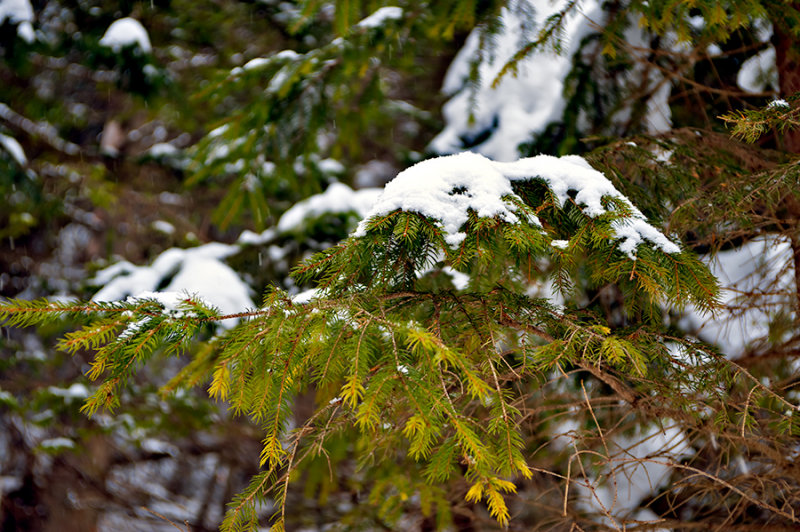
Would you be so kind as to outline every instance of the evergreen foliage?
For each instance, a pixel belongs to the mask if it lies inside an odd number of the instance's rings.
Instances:
[[[512,200],[522,220],[538,218],[542,224],[512,223],[471,213],[461,245],[452,250],[435,221],[416,213],[400,211],[368,221],[366,235],[352,238],[313,257],[294,271],[298,283],[318,279],[319,295],[308,303],[297,303],[277,289],[268,294],[261,309],[235,316],[244,320],[240,327],[210,340],[211,350],[201,350],[169,384],[170,390],[209,381],[209,396],[227,402],[234,413],[248,416],[265,431],[260,463],[265,469],[233,503],[222,529],[241,530],[255,526],[255,504],[272,492],[279,508],[275,527],[283,526],[285,488],[295,470],[325,451],[330,431],[357,431],[359,455],[380,455],[389,441],[420,465],[423,479],[440,485],[459,472],[470,486],[465,501],[486,501],[490,515],[505,525],[511,516],[503,495],[517,491],[513,480],[532,478],[528,454],[531,436],[522,422],[529,395],[554,376],[585,370],[631,403],[669,387],[677,409],[693,407],[682,387],[725,403],[718,383],[731,371],[713,357],[689,370],[666,347],[667,338],[645,323],[657,324],[663,304],[673,308],[690,303],[708,310],[716,305],[716,281],[690,252],[670,253],[642,244],[631,257],[615,246],[612,222],[633,214],[621,203],[606,216],[588,217],[573,201],[562,206],[541,180],[521,181]],[[123,303],[85,304],[8,301],[2,305],[0,317],[19,327],[65,315],[93,315],[92,323],[64,338],[61,347],[70,351],[96,349],[90,378],[103,380],[83,409],[87,412],[116,407],[121,385],[159,349],[166,355],[183,351],[205,322],[224,319],[188,296],[172,311],[156,300],[130,300]],[[599,317],[568,306],[560,308],[525,294],[525,287],[541,275],[540,264],[552,263],[552,275],[566,293],[582,272],[592,287],[615,283],[628,295],[625,313],[645,319],[640,327],[618,329]],[[308,389],[314,390],[319,409],[301,428],[286,433],[294,397]],[[430,278],[448,267],[472,273],[473,283],[464,291],[430,286]],[[669,339],[682,345],[684,360],[702,360],[708,356],[695,344]],[[549,245],[543,229],[555,236],[575,235],[563,249]],[[695,371],[716,373],[715,379],[699,379]],[[559,404],[544,408],[558,412]]]
[[[342,527],[400,529],[409,514],[420,515],[424,528],[455,529],[468,514],[473,528],[522,526],[676,528],[688,526],[795,529],[800,509],[800,477],[797,473],[797,289],[775,304],[778,290],[755,288],[728,299],[708,265],[713,257],[763,239],[789,248],[784,263],[752,274],[800,271],[800,186],[796,155],[777,150],[781,136],[797,127],[797,97],[768,102],[764,94],[746,96],[723,80],[702,78],[726,61],[738,62],[764,45],[752,33],[767,18],[778,31],[799,31],[797,3],[754,0],[662,2],[632,0],[603,3],[605,25],[582,37],[564,84],[564,112],[518,151],[583,154],[622,193],[597,198],[603,209],[591,208],[576,187],[561,191],[545,174],[533,172],[510,179],[501,214],[468,209],[456,237],[439,216],[423,209],[397,208],[370,216],[344,239],[352,212],[317,218],[281,239],[296,238],[291,256],[318,250],[293,268],[289,281],[275,264],[261,306],[226,316],[195,294],[152,294],[116,302],[0,300],[0,324],[18,328],[34,326],[50,331],[78,322],[83,327],[63,334],[58,349],[93,360],[86,375],[96,383],[82,410],[91,417],[126,408],[126,394],[147,369],[169,358],[181,367],[158,391],[164,397],[198,389],[256,427],[260,441],[259,470],[230,502],[222,530],[253,530],[265,524],[264,508],[276,530],[292,527],[292,489],[323,505],[337,489],[363,495],[357,508],[340,512]],[[457,44],[474,28],[479,42],[466,81],[474,92],[519,74],[524,60],[538,53],[564,50],[563,33],[587,2],[568,0],[538,28],[527,28],[516,52],[493,79],[481,79],[479,66],[492,58],[506,8],[531,18],[524,2],[349,2],[305,1],[253,7],[230,3],[230,13],[267,14],[284,50],[222,67],[194,99],[175,98],[171,109],[190,108],[187,131],[211,130],[171,164],[188,186],[223,184],[214,221],[223,230],[243,221],[258,229],[270,226],[287,207],[338,179],[351,180],[353,168],[378,151],[405,167],[418,160],[425,145],[415,132],[435,122],[427,111],[439,102],[431,94],[407,94],[395,81],[418,74],[417,61]],[[105,85],[150,102],[176,93],[182,84],[157,68],[158,58],[126,48],[116,51],[99,48],[99,24],[80,38],[73,53],[92,68],[114,72]],[[0,214],[0,238],[22,235],[47,219],[48,204],[71,185],[46,185],[7,149],[0,151],[0,192],[10,196],[9,210]],[[77,162],[97,203],[114,188],[102,180],[101,152],[76,146],[76,124],[54,132],[24,116],[49,116],[38,96],[2,119],[54,153],[87,156],[91,163]],[[768,330],[736,359],[701,340],[686,322],[746,313],[754,307],[768,316]],[[646,136],[648,102],[664,83],[670,88],[677,123],[721,129],[726,121],[738,142],[718,131],[685,128]],[[0,26],[6,71],[27,80],[30,58],[43,63],[52,43],[27,43]],[[624,228],[646,221],[663,228],[675,250],[654,237],[626,243]],[[650,493],[637,501],[616,488],[644,470]],[[208,29],[202,26],[182,42],[204,46]],[[0,408],[19,409],[18,400],[0,390]],[[177,18],[194,8],[180,1],[170,12]],[[449,195],[471,194],[469,187],[455,186]],[[626,40],[634,30],[643,36],[634,44]]]

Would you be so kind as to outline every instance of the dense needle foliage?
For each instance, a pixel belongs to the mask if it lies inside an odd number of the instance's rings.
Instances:
[[[258,307],[225,316],[195,294],[147,295],[114,302],[6,299],[0,302],[0,322],[9,327],[83,325],[60,339],[59,350],[92,357],[88,376],[96,385],[81,410],[91,416],[126,408],[126,391],[149,366],[170,358],[180,369],[159,390],[163,396],[199,389],[256,428],[261,444],[259,471],[230,503],[221,528],[232,531],[301,526],[292,501],[315,499],[321,507],[336,490],[354,494],[358,506],[341,519],[340,527],[402,529],[413,515],[421,529],[544,528],[763,527],[788,531],[798,526],[800,477],[797,473],[797,290],[771,284],[725,299],[707,259],[768,237],[789,250],[778,267],[752,268],[755,276],[800,269],[800,177],[790,133],[797,127],[797,98],[782,85],[779,93],[748,95],[733,87],[722,66],[739,63],[768,44],[753,35],[769,20],[780,39],[800,31],[797,3],[748,0],[723,2],[660,2],[631,0],[603,3],[603,23],[575,46],[559,116],[517,148],[520,154],[579,152],[623,194],[602,196],[603,213],[589,212],[578,188],[556,191],[539,175],[516,179],[502,201],[519,219],[468,211],[456,246],[441,221],[412,208],[380,213],[363,222],[359,231],[296,264],[288,281],[275,274]],[[494,56],[507,11],[527,21],[536,14],[527,2],[335,2],[264,3],[286,48],[218,69],[191,100],[196,117],[208,130],[172,163],[191,191],[221,188],[213,222],[222,230],[244,222],[257,230],[272,225],[288,207],[338,179],[353,181],[352,168],[378,153],[405,168],[426,155],[418,133],[437,124],[429,110],[439,98],[396,82],[420,77],[420,63],[473,33],[477,42],[464,85],[472,94],[524,73],[524,61],[537,54],[564,51],[564,33],[589,2],[567,1],[538,28],[526,28],[515,52],[492,79],[480,79],[480,66]],[[47,218],[42,182],[4,152],[0,153],[0,192],[14,193],[14,203],[0,215],[0,237],[23,235]],[[178,89],[147,54],[98,49],[96,30],[79,53],[116,73],[115,84],[146,99]],[[691,319],[710,320],[754,308],[770,317],[762,339],[742,346],[737,359],[702,340]],[[632,251],[621,250],[620,227],[644,216],[681,247],[672,253],[644,238]],[[694,127],[647,135],[648,101],[666,84],[675,123]],[[13,35],[6,55],[13,75],[25,77],[26,49],[46,57],[45,43],[25,44]],[[346,231],[352,212],[307,238],[315,252]],[[75,147],[48,129],[40,142],[63,155]],[[459,141],[478,151],[494,125]],[[21,114],[7,113],[24,132],[40,131]],[[777,45],[779,58],[798,52]],[[95,160],[110,156],[94,151],[81,154]]]

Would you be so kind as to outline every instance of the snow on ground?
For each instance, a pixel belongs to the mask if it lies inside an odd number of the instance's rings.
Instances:
[[[495,49],[489,58],[480,63],[479,70],[481,85],[473,97],[468,81],[471,64],[478,50],[480,37],[478,31],[473,31],[449,68],[442,91],[452,97],[444,106],[443,111],[446,127],[431,143],[430,148],[437,153],[451,153],[464,149],[465,139],[476,138],[482,133],[491,130],[489,137],[474,149],[498,161],[512,161],[518,158],[518,146],[543,130],[546,125],[561,118],[565,104],[563,98],[564,80],[570,69],[572,57],[581,39],[592,31],[594,21],[601,22],[602,10],[598,1],[588,0],[582,3],[581,12],[568,21],[563,37],[563,52],[558,55],[552,52],[533,53],[521,62],[517,76],[506,75],[495,89],[490,85],[505,64],[520,48],[526,37],[535,38],[527,29],[530,23],[522,13],[534,8],[535,31],[539,31],[547,17],[563,8],[568,0],[520,0],[502,11],[503,30],[495,39]],[[472,111],[474,122],[470,119]]]
[[[754,239],[740,247],[720,252],[715,258],[706,258],[709,267],[723,287],[722,294],[723,310],[715,316],[703,316],[695,310],[689,310],[681,322],[682,327],[705,342],[718,346],[723,354],[736,359],[751,350],[763,346],[770,332],[770,323],[780,309],[794,308],[796,293],[791,245],[787,239],[773,234]]]
[[[34,42],[35,36],[32,24],[34,18],[34,14],[32,6],[29,0],[0,0],[0,24],[4,23],[6,19],[13,24],[18,24],[17,29],[17,35],[22,39],[29,43]]]
[[[460,229],[468,221],[468,211],[472,210],[480,217],[497,217],[509,223],[519,223],[515,207],[502,198],[513,195],[512,181],[543,179],[562,205],[570,199],[569,192],[576,192],[574,199],[588,216],[595,217],[608,212],[600,200],[605,197],[614,197],[628,204],[633,211],[633,216],[613,223],[620,251],[635,259],[637,246],[646,240],[668,253],[680,252],[680,248],[647,222],[645,218],[613,185],[605,176],[593,168],[580,156],[556,157],[545,155],[521,159],[512,163],[495,162],[476,153],[466,152],[458,154],[431,159],[417,164],[402,172],[387,185],[375,204],[353,233],[356,237],[365,235],[369,219],[399,210],[419,213],[439,221],[444,232],[447,244],[453,247],[459,246],[466,236]],[[540,225],[535,218],[530,223]]]
[[[100,41],[100,45],[110,48],[115,52],[119,52],[124,47],[133,45],[137,45],[144,52],[149,53],[152,49],[149,37],[146,30],[139,21],[130,17],[115,20],[108,28]]]
[[[610,527],[616,528],[614,520],[635,519],[646,520],[650,518],[647,509],[636,511],[640,504],[647,498],[669,483],[672,468],[669,464],[689,455],[691,447],[686,435],[669,420],[662,420],[663,426],[653,425],[646,427],[640,427],[634,435],[619,435],[607,438],[609,466],[599,477],[585,479],[588,484],[581,482],[576,483],[576,490],[578,494],[577,506],[583,510],[603,515],[600,520]]]

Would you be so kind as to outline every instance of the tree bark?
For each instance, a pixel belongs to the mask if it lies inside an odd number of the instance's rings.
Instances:
[[[776,65],[778,73],[780,97],[787,98],[800,91],[800,46],[797,38],[792,33],[786,20],[776,18],[772,20],[773,26],[773,36],[772,40],[776,53]],[[781,139],[783,150],[794,153],[800,153],[800,129],[794,129],[784,131]],[[800,2],[793,2],[786,8],[800,11]],[[787,17],[791,20],[794,17]]]

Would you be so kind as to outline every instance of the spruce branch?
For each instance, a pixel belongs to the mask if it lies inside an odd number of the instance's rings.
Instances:
[[[798,103],[800,99],[800,93],[796,93],[786,100],[774,100],[762,108],[735,111],[731,111],[719,117],[728,127],[732,127],[731,135],[735,138],[752,144],[770,131],[776,131],[780,133],[797,129],[800,125],[800,107]]]

